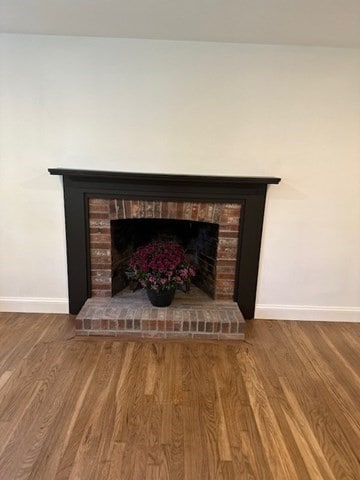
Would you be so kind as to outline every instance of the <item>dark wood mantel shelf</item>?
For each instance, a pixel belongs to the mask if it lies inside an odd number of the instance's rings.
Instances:
[[[88,197],[111,198],[180,201],[187,202],[191,201],[237,203],[242,204],[241,223],[236,272],[237,279],[234,297],[246,319],[254,318],[258,269],[264,210],[268,184],[277,184],[282,180],[277,177],[252,177],[185,175],[119,172],[57,168],[48,168],[50,175],[59,175],[63,178],[67,250],[69,297],[70,313],[77,314],[90,294],[90,265],[89,252]]]
[[[72,177],[81,180],[87,180],[91,179],[100,180],[118,180],[131,182],[134,181],[143,181],[167,183],[167,182],[183,184],[210,183],[235,185],[240,184],[278,184],[281,179],[277,177],[253,177],[243,176],[239,177],[233,176],[213,176],[178,174],[139,173],[127,172],[121,172],[103,171],[56,168],[49,168],[48,170],[51,175],[58,175]]]

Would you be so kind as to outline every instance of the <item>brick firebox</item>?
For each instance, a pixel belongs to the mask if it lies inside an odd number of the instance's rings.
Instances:
[[[112,285],[113,272],[112,263],[111,221],[123,219],[166,219],[213,223],[219,226],[217,251],[215,261],[215,300],[234,300],[235,281],[241,205],[233,203],[181,202],[113,199],[89,198],[88,202],[90,241],[91,289],[91,297],[111,297],[113,292]]]

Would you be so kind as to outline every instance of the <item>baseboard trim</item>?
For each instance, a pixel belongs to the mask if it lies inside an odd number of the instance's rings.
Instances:
[[[68,298],[48,298],[26,297],[0,297],[0,312],[5,312],[37,313],[69,313]]]
[[[255,318],[264,319],[289,320],[316,321],[343,322],[360,322],[360,307],[342,307],[336,306],[332,307],[320,306],[296,305],[281,305],[257,304],[255,311]]]
[[[285,305],[257,304],[255,311],[255,318],[264,319],[316,321],[347,322],[360,322],[360,307],[336,307],[297,305]],[[0,311],[5,312],[44,313],[69,313],[69,306],[67,298],[8,297],[0,297]]]

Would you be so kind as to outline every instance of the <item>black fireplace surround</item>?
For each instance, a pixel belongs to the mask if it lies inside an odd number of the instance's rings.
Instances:
[[[254,317],[259,260],[266,193],[268,184],[278,184],[281,179],[276,177],[238,177],[133,173],[50,168],[49,174],[63,176],[67,254],[69,301],[70,314],[77,314],[85,302],[91,295],[91,285],[89,239],[88,198],[114,198],[130,200],[143,200],[158,201],[232,203],[241,204],[240,230],[238,246],[234,298],[245,318],[250,319]]]

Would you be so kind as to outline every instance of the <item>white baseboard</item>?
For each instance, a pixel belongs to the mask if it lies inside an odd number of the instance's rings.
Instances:
[[[295,305],[285,305],[257,304],[255,311],[255,318],[281,320],[325,321],[340,322],[360,322],[360,308],[356,307],[335,307],[317,306]],[[68,298],[5,297],[0,297],[0,312],[50,313],[69,313]]]
[[[69,313],[68,298],[47,298],[25,297],[0,297],[0,312],[42,313]]]
[[[257,304],[255,311],[255,318],[264,319],[289,320],[318,321],[341,322],[360,322],[360,307],[340,307],[336,306],[332,307],[320,306],[294,305],[283,305]]]

